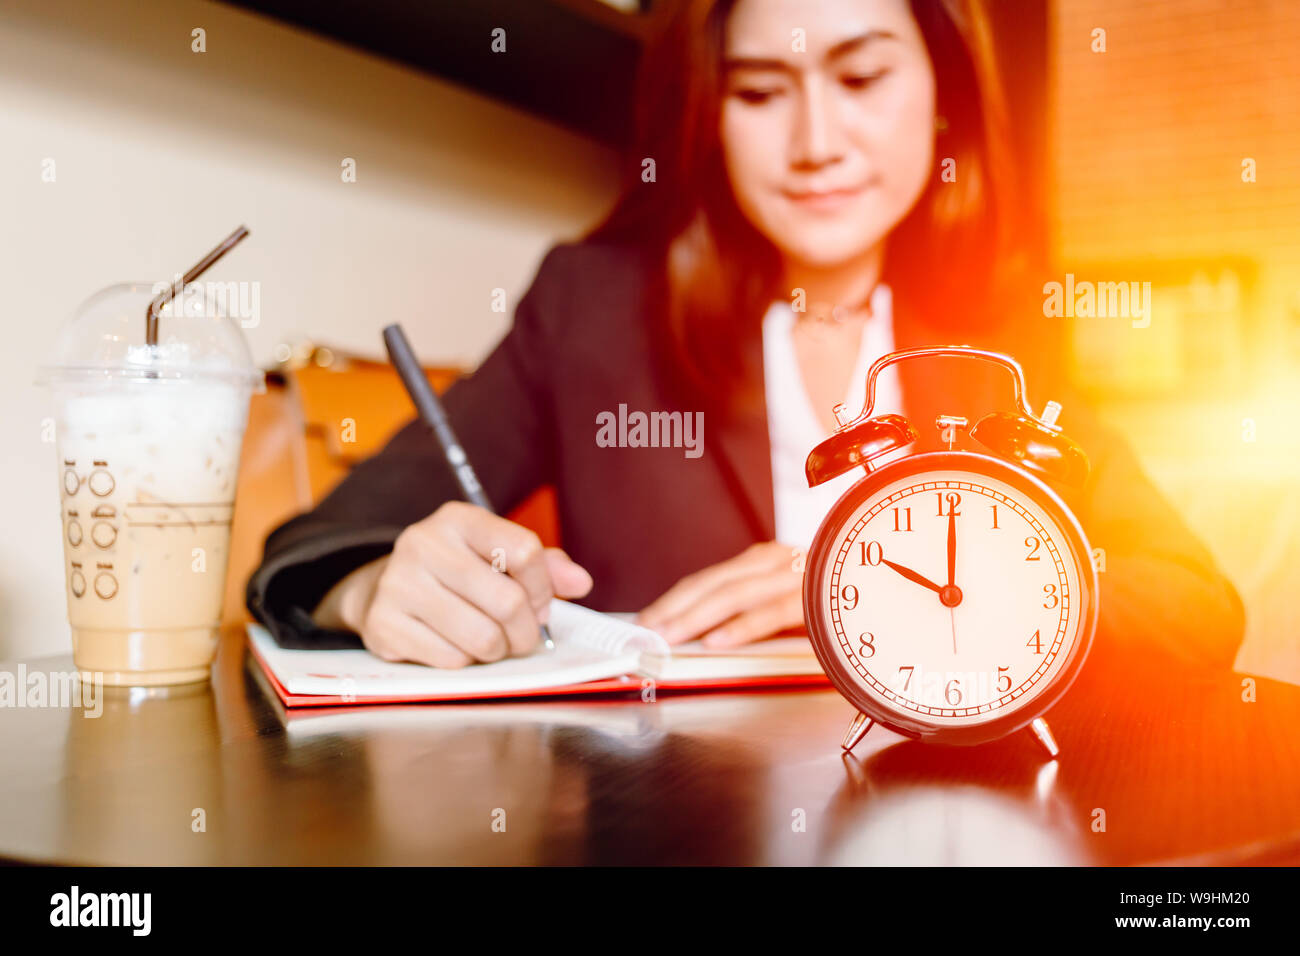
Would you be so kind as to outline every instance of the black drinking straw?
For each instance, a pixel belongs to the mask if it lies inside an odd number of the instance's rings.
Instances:
[[[156,346],[158,337],[158,311],[182,291],[185,285],[193,281],[210,267],[235,245],[249,234],[247,227],[242,225],[188,271],[180,281],[158,295],[149,305],[146,318],[146,345]]]

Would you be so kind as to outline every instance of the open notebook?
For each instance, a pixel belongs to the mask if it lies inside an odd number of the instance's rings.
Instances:
[[[806,637],[776,638],[731,651],[718,651],[690,643],[671,648],[659,635],[620,616],[604,614],[558,599],[552,602],[549,626],[556,650],[453,670],[384,661],[364,650],[291,650],[280,648],[264,627],[250,623],[247,628],[252,651],[285,707],[480,699],[544,695],[604,693],[639,689],[649,680],[658,689],[745,687],[826,683],[825,678]]]

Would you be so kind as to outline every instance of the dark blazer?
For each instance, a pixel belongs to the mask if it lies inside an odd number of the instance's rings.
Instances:
[[[767,413],[761,398],[742,411],[705,413],[702,456],[688,459],[681,448],[601,448],[595,440],[600,412],[696,410],[682,402],[657,361],[652,334],[661,313],[662,273],[648,252],[636,247],[589,241],[556,246],[547,254],[516,312],[514,326],[483,364],[444,395],[446,410],[495,508],[506,513],[542,483],[556,486],[563,547],[595,580],[594,590],[581,602],[598,610],[639,610],[685,575],[773,537],[774,514]],[[1096,548],[1105,549],[1098,644],[1171,654],[1187,660],[1229,667],[1243,638],[1243,610],[1236,592],[1141,469],[1125,443],[1101,424],[1082,403],[1035,376],[1036,358],[1028,355],[1030,318],[1010,343],[995,336],[962,336],[968,343],[1004,349],[1026,364],[1030,404],[1037,410],[1051,397],[1063,402],[1063,430],[1087,451],[1093,467],[1085,490],[1067,497]],[[428,429],[417,421],[403,427],[380,453],[356,467],[316,508],[285,523],[268,538],[263,562],[248,582],[248,606],[284,646],[357,646],[356,635],[315,627],[309,615],[325,592],[347,572],[387,552],[402,529],[461,495]],[[1010,376],[984,363],[943,360],[899,365],[905,411],[921,435],[915,452],[941,448],[934,419],[939,412],[976,418],[1012,404]],[[895,297],[894,326],[897,349],[949,343],[953,335],[930,328]],[[761,386],[761,334],[757,326],[739,346]]]

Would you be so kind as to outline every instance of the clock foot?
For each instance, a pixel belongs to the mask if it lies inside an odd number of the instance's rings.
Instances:
[[[1031,724],[1031,730],[1038,741],[1047,752],[1050,757],[1055,758],[1060,753],[1059,748],[1047,723],[1043,718],[1035,718]]]
[[[848,730],[842,742],[842,750],[851,751],[863,738],[873,725],[873,720],[860,712],[855,717]]]

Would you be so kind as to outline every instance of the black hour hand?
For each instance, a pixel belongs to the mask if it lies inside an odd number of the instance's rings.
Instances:
[[[941,586],[931,581],[926,577],[911,569],[888,560],[882,557],[880,561],[902,576],[913,582],[938,593],[942,590]]]

